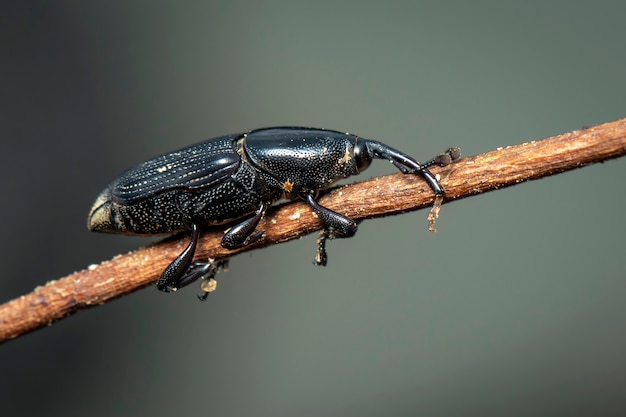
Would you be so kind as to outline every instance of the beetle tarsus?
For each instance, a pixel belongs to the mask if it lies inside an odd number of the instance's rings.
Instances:
[[[318,266],[326,266],[328,258],[327,254],[326,245],[327,240],[331,240],[335,238],[334,230],[331,228],[325,228],[320,230],[318,239],[317,240],[317,250],[315,258],[313,263]]]
[[[215,291],[217,287],[217,282],[214,277],[218,273],[228,269],[229,258],[224,259],[217,260],[209,259],[209,263],[202,263],[198,262],[195,264],[203,264],[205,267],[205,273],[202,277],[202,281],[200,285],[201,289],[203,292],[196,295],[200,301],[204,301],[208,298],[209,294]]]

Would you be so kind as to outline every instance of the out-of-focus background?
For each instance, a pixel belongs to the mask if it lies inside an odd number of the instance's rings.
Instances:
[[[312,266],[316,236],[234,257],[229,272],[219,276],[219,288],[205,304],[195,300],[196,286],[168,295],[150,287],[0,346],[0,414],[7,416],[212,415],[216,416],[615,415],[626,413],[626,289],[625,160],[616,160],[443,206],[436,235],[427,232],[426,210],[362,223],[355,239],[329,242],[330,264],[325,268]],[[4,2],[0,7],[0,158],[1,302],[17,297],[46,282],[149,243],[150,239],[97,234],[86,231],[86,214],[100,190],[123,170],[150,157],[211,137],[273,125],[305,125],[348,131],[381,140],[424,161],[452,144],[470,155],[626,117],[626,7],[623,2],[541,1],[517,2],[370,2],[304,1],[120,2]],[[362,178],[396,172],[387,162],[377,162]]]

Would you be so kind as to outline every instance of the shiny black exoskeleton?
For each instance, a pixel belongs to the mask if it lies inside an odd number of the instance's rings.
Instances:
[[[317,193],[340,179],[360,173],[369,166],[373,158],[388,159],[403,173],[420,175],[437,195],[443,195],[443,188],[427,168],[435,164],[444,165],[459,157],[458,149],[454,148],[422,165],[411,157],[380,142],[333,130],[293,127],[279,127],[255,130],[249,133],[230,135],[208,140],[158,157],[133,167],[122,174],[101,193],[92,207],[88,220],[89,229],[95,231],[131,234],[162,234],[191,230],[191,243],[163,272],[157,284],[160,291],[173,291],[207,275],[215,274],[217,266],[213,263],[192,262],[201,228],[243,219],[224,234],[221,244],[224,248],[233,249],[258,241],[264,235],[256,227],[270,205],[281,198],[303,198],[330,231],[332,236],[347,237],[354,235],[358,226],[352,219],[319,205],[316,201]],[[325,234],[320,242],[317,260],[321,264],[325,263]]]

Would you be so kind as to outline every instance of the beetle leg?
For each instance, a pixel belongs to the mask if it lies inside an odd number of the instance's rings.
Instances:
[[[161,291],[167,292],[174,291],[188,284],[201,276],[196,271],[189,274],[187,272],[190,268],[195,252],[199,235],[199,228],[195,223],[191,225],[191,241],[184,251],[178,256],[174,260],[163,272],[157,282],[157,288]]]
[[[358,227],[356,222],[348,217],[331,210],[318,204],[313,197],[314,192],[309,192],[304,197],[307,202],[314,212],[322,221],[326,226],[320,233],[317,243],[317,249],[316,256],[314,260],[314,264],[324,266],[327,264],[327,257],[326,244],[327,240],[337,237],[352,237],[356,232]]]
[[[259,207],[253,216],[245,220],[244,221],[228,230],[223,237],[221,243],[222,247],[229,249],[233,249],[253,243],[261,239],[263,235],[264,231],[255,231],[256,228],[261,219],[264,215],[268,207],[267,203],[263,202]]]
[[[309,192],[304,197],[307,202],[316,215],[318,216],[327,227],[332,228],[335,234],[339,237],[352,237],[356,232],[358,227],[355,221],[346,216],[340,214],[320,205],[314,200],[313,193]]]

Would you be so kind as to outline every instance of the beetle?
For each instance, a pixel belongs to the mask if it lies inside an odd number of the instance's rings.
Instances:
[[[460,157],[459,148],[452,148],[423,164],[406,154],[378,141],[332,130],[300,127],[274,127],[218,137],[149,160],[127,170],[105,188],[97,198],[88,216],[88,228],[93,231],[139,235],[169,234],[182,231],[191,231],[190,244],[162,273],[157,283],[157,289],[167,292],[174,291],[200,278],[212,278],[225,262],[192,262],[201,228],[238,221],[224,233],[221,244],[225,249],[235,249],[259,241],[264,232],[255,229],[269,207],[281,198],[305,200],[325,226],[318,244],[317,264],[326,265],[325,238],[353,236],[357,230],[357,223],[350,218],[320,205],[316,201],[319,191],[327,188],[337,181],[365,170],[374,158],[390,160],[402,173],[420,175],[437,196],[443,197],[444,191],[438,180],[427,168],[433,165],[446,165]],[[206,290],[200,298],[206,300]]]

